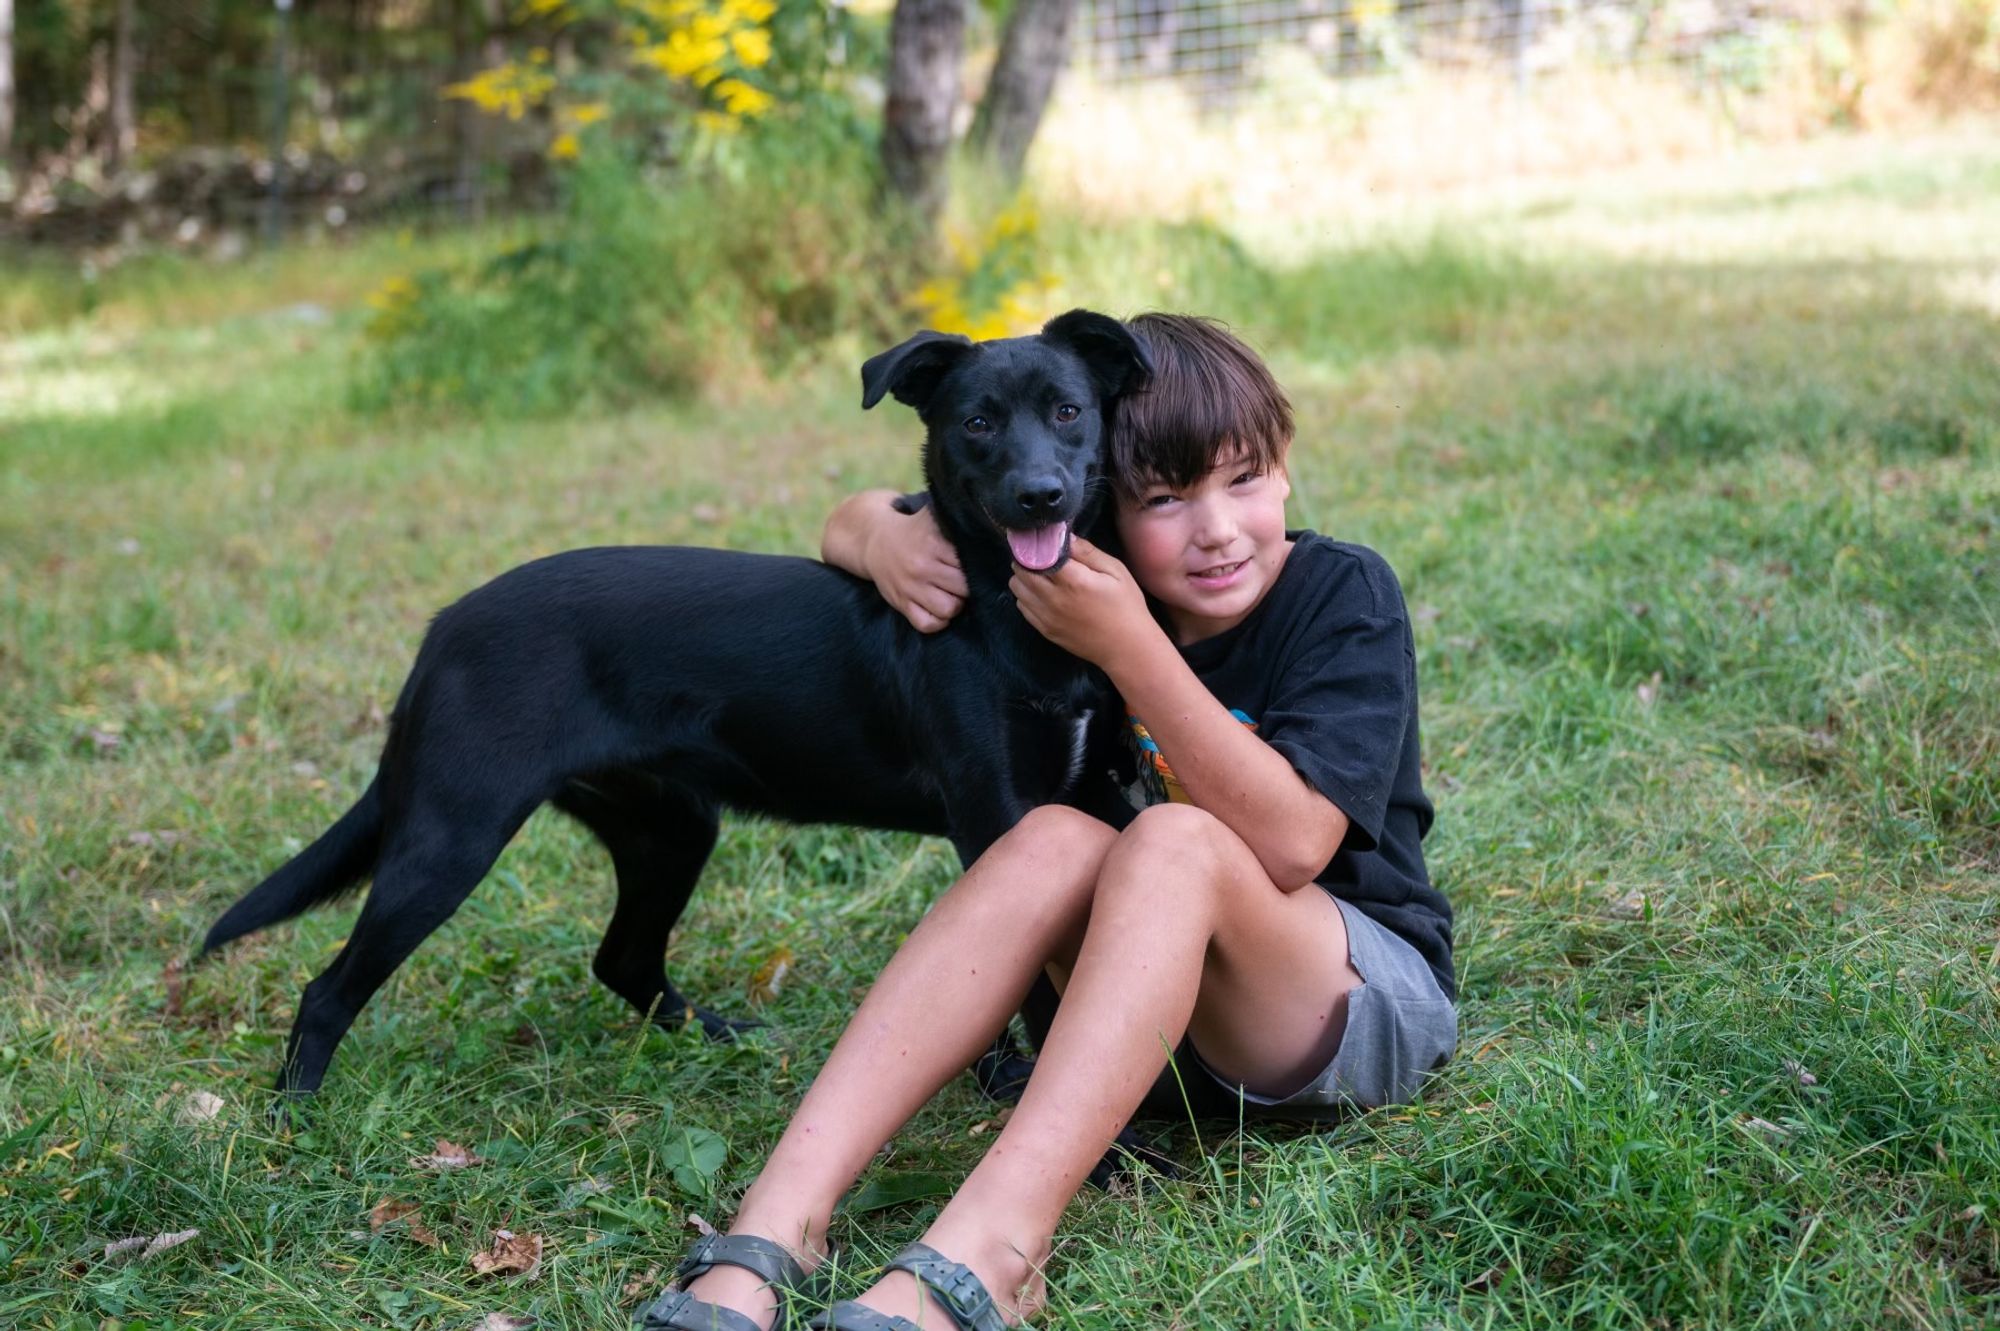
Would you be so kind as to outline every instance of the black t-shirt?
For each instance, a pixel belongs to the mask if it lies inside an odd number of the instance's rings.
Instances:
[[[1344,841],[1316,881],[1413,945],[1431,967],[1445,996],[1455,999],[1449,902],[1428,880],[1420,843],[1433,821],[1433,808],[1421,787],[1415,651],[1400,584],[1384,559],[1370,549],[1300,530],[1275,582],[1251,614],[1235,627],[1182,649],[1183,657],[1214,696],[1281,754],[1350,820]],[[1139,784],[1131,793],[1138,804],[1185,797],[1139,718],[1131,717],[1127,729],[1139,752]]]

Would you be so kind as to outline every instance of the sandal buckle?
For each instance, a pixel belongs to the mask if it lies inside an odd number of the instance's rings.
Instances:
[[[967,1326],[976,1325],[990,1313],[998,1315],[991,1294],[968,1268],[961,1267],[951,1278],[948,1285],[932,1285],[933,1290],[945,1300]]]

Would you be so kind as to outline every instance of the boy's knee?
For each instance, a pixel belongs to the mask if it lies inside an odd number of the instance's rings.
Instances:
[[[1102,855],[1118,837],[1116,831],[1104,822],[1081,811],[1067,806],[1050,804],[1031,808],[1009,835],[1010,839],[1068,860],[1081,855]]]
[[[1236,835],[1215,816],[1191,804],[1161,803],[1142,810],[1119,837],[1120,852],[1177,859],[1198,856],[1205,858],[1225,854]]]
[[[1224,886],[1234,833],[1215,817],[1192,805],[1160,804],[1144,809],[1121,834],[1106,861],[1100,895],[1107,889],[1123,896],[1145,896],[1157,893],[1183,907],[1189,904],[1193,894]]]

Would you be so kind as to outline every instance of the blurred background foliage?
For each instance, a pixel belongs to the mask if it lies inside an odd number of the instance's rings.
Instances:
[[[8,293],[0,318],[27,327],[90,309],[106,271],[173,253],[226,263],[293,240],[338,241],[370,231],[476,236],[443,260],[388,273],[366,300],[372,311],[351,378],[353,404],[540,411],[766,376],[840,338],[886,339],[919,323],[985,337],[1030,329],[1077,294],[1063,273],[1110,226],[1151,227],[1141,248],[1187,293],[1205,282],[1257,303],[1266,270],[1233,244],[1260,234],[1277,254],[1319,246],[1359,201],[1509,172],[1526,177],[1652,158],[1679,159],[1734,142],[1895,123],[2000,104],[2000,0],[1091,0],[177,0],[0,0],[0,241],[29,279]]]

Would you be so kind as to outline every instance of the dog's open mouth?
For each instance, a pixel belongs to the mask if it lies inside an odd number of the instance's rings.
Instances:
[[[1024,530],[1007,530],[1006,535],[1011,552],[1016,562],[1030,571],[1047,572],[1059,565],[1069,552],[1070,526],[1063,521],[1040,527]]]

